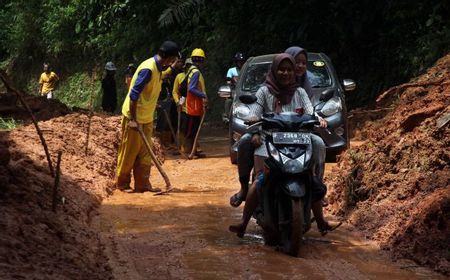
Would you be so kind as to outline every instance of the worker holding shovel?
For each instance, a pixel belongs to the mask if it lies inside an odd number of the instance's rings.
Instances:
[[[165,41],[161,46],[157,54],[141,63],[132,78],[129,91],[122,106],[122,136],[119,148],[118,155],[117,177],[116,186],[122,190],[130,189],[131,175],[132,169],[135,182],[135,192],[142,192],[146,191],[159,192],[161,189],[152,188],[149,178],[152,159],[155,163],[169,186],[169,184],[165,174],[150,148],[150,140],[152,136],[154,114],[158,98],[161,91],[161,86],[163,78],[167,75],[171,74],[171,67],[164,71],[165,67],[174,65],[179,55],[179,49],[176,43],[169,41]]]
[[[172,92],[172,96],[174,101],[177,106],[177,121],[176,142],[178,146],[179,152],[190,154],[191,150],[187,151],[184,149],[185,137],[185,124],[187,119],[186,114],[187,110],[186,105],[187,87],[188,87],[187,81],[190,69],[193,64],[191,58],[186,58],[184,65],[184,71],[178,74],[175,79]]]
[[[190,67],[188,77],[188,87],[186,101],[186,121],[184,126],[185,138],[184,149],[190,154],[189,158],[198,157],[205,157],[205,154],[198,149],[198,133],[204,119],[206,106],[208,101],[204,79],[200,69],[204,63],[205,57],[205,52],[201,49],[197,48],[192,51],[191,57],[193,65]]]

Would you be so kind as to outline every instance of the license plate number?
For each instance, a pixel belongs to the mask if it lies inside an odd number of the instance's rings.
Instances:
[[[273,140],[274,144],[311,144],[311,137],[308,133],[292,132],[275,132],[272,134]]]

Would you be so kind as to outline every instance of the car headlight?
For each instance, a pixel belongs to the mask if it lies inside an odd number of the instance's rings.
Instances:
[[[241,119],[247,119],[250,113],[250,110],[248,106],[244,104],[233,105],[233,115]]]
[[[327,117],[337,113],[338,111],[339,113],[342,109],[342,102],[340,97],[335,96],[326,102],[322,109],[320,110],[323,115]]]
[[[268,141],[269,152],[271,156],[275,159],[280,162],[281,161],[280,154],[273,144],[269,142]]]

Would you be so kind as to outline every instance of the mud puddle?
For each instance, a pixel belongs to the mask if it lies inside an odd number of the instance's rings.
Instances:
[[[445,279],[439,275],[405,260],[393,262],[386,257],[375,244],[367,241],[349,226],[345,224],[335,232],[323,237],[319,235],[315,228],[306,234],[303,258],[294,258],[284,255],[270,247],[264,246],[261,229],[251,222],[246,235],[242,240],[227,231],[229,225],[239,220],[242,208],[231,208],[228,203],[229,197],[238,187],[235,166],[231,165],[228,157],[227,138],[207,135],[201,143],[202,148],[207,154],[208,158],[189,161],[169,158],[165,163],[165,168],[177,190],[173,194],[162,196],[154,196],[150,193],[140,194],[132,194],[116,192],[102,204],[97,223],[107,244],[109,259],[116,279],[409,279]],[[152,182],[155,186],[163,187],[164,183],[155,170],[152,170]]]

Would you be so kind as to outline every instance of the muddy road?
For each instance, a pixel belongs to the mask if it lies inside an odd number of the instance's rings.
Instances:
[[[306,234],[303,258],[293,258],[277,252],[263,244],[261,229],[252,221],[244,238],[240,239],[228,231],[228,225],[238,222],[243,208],[231,208],[228,203],[230,195],[237,191],[238,185],[235,166],[231,165],[228,157],[227,140],[223,132],[220,136],[204,136],[199,144],[209,157],[190,161],[168,156],[164,166],[176,190],[168,196],[154,196],[150,193],[134,194],[117,191],[102,203],[99,216],[95,218],[94,224],[100,231],[106,245],[108,257],[115,279],[409,279],[445,279],[441,276],[406,260],[398,260],[394,262],[372,242],[368,241],[349,225],[344,223],[338,230],[322,238],[315,228]],[[165,186],[155,167],[152,171],[152,185],[160,187]]]

